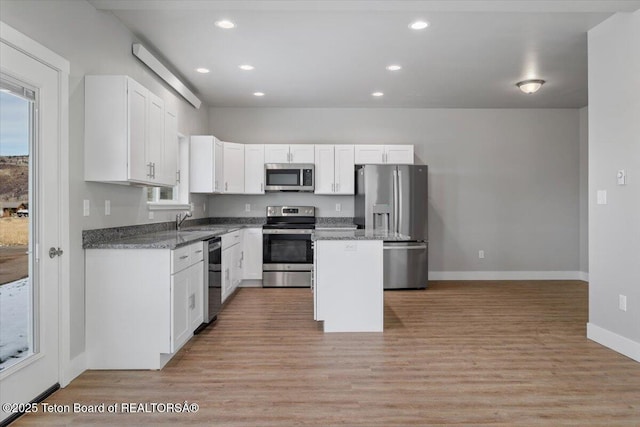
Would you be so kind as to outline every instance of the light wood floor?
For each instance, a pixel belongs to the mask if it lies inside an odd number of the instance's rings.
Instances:
[[[57,404],[134,402],[196,402],[201,408],[196,414],[67,414],[23,416],[15,425],[107,425],[316,426],[341,425],[384,426],[409,425],[509,426],[544,425],[640,426],[640,364],[586,339],[587,305],[587,286],[584,282],[557,281],[532,282],[434,282],[427,291],[397,291],[385,293],[385,332],[381,334],[324,334],[313,320],[312,299],[309,289],[240,289],[214,326],[192,339],[162,371],[88,371],[46,401]]]

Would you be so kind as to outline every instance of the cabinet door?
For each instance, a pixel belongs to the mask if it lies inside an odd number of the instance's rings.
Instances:
[[[191,335],[188,304],[189,292],[189,269],[186,269],[171,276],[171,353],[177,351],[188,339]]]
[[[239,194],[244,192],[244,145],[230,142],[223,142],[224,156],[224,168],[223,172],[224,178],[224,185],[223,192]]]
[[[391,164],[414,164],[414,149],[413,145],[385,145],[385,157],[386,163]]]
[[[189,268],[189,293],[188,302],[189,316],[190,332],[192,332],[203,322],[204,316],[204,304],[203,300],[204,288],[204,262],[200,261]]]
[[[265,159],[264,154],[264,145],[258,144],[254,145],[245,145],[245,183],[244,192],[248,194],[264,194],[264,179],[265,175],[264,168]]]
[[[330,194],[334,193],[335,186],[334,163],[334,145],[315,145],[315,194]]]
[[[149,93],[149,125],[148,138],[146,148],[146,162],[151,165],[151,183],[161,184],[162,172],[162,154],[164,143],[164,101],[156,95]]]
[[[230,294],[232,286],[231,279],[231,272],[233,264],[233,254],[232,247],[228,248],[223,248],[221,256],[221,275],[222,273],[221,282],[221,301],[224,302]]]
[[[221,193],[224,180],[224,143],[213,136],[213,178],[213,193]]]
[[[354,149],[355,159],[355,164],[380,164],[384,163],[383,159],[384,153],[384,145],[356,145]]]
[[[178,143],[177,120],[177,114],[174,110],[167,107],[165,110],[164,123],[163,153],[162,158],[162,166],[160,170],[161,174],[159,178],[159,183],[165,186],[175,186],[177,181],[178,159]],[[188,177],[184,177],[184,179],[188,179]]]
[[[151,177],[151,165],[146,162],[145,150],[146,142],[148,138],[148,111],[147,107],[149,100],[149,91],[141,85],[131,79],[127,79],[127,86],[128,111],[129,141],[128,178],[133,181],[146,182],[150,181]]]
[[[189,164],[189,191],[195,193],[210,193],[214,192],[215,177],[214,176],[215,172],[214,168],[215,154],[214,147],[215,137],[206,135],[195,135],[190,137]],[[223,157],[221,152],[220,157]]]
[[[244,258],[242,262],[243,272],[242,278],[246,280],[262,280],[263,245],[263,236],[261,228],[249,228],[244,230],[243,247]]]
[[[293,144],[289,146],[290,157],[290,163],[314,163],[314,145],[310,144]]]
[[[265,163],[289,163],[289,145],[285,144],[266,144],[265,147]]]
[[[241,244],[233,245],[232,252],[233,250],[233,258],[232,279],[231,294],[233,294],[241,282],[243,275],[243,261],[244,256],[243,247]]]
[[[354,178],[355,171],[354,154],[354,145],[335,145],[335,193],[338,194],[346,194],[344,195],[354,194],[355,187]]]

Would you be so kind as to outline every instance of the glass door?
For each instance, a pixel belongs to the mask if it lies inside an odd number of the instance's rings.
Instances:
[[[0,172],[2,184],[0,188],[0,202],[2,206],[2,215],[0,219],[0,312],[0,372],[27,358],[36,352],[34,310],[37,305],[37,284],[30,255],[33,253],[34,239],[33,219],[35,208],[32,196],[34,184],[32,179],[34,170],[33,147],[35,136],[35,91],[25,87],[7,76],[0,78]]]

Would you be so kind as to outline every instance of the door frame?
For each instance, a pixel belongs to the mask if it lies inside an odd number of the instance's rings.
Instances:
[[[59,140],[58,163],[60,205],[59,210],[59,247],[63,249],[66,255],[59,258],[59,293],[58,297],[59,313],[59,362],[58,371],[59,383],[63,387],[84,370],[84,362],[71,364],[70,355],[70,333],[71,329],[70,306],[70,236],[69,209],[69,86],[70,64],[66,59],[8,25],[0,20],[0,40],[15,49],[56,71],[58,75],[59,101],[58,110]]]

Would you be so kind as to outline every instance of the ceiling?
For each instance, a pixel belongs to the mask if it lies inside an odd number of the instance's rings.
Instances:
[[[395,107],[418,108],[578,108],[587,105],[587,31],[617,11],[634,11],[640,9],[640,1],[590,0],[414,1],[318,0],[243,1],[187,0],[88,0],[98,9],[112,13],[191,88],[206,105],[217,107]],[[516,82],[532,78],[544,79],[547,83],[535,95],[525,95],[516,88]],[[407,26],[418,18],[430,23],[429,27],[418,32]],[[213,24],[222,19],[234,21],[236,28],[223,30]],[[404,67],[395,73],[385,69],[391,63]],[[254,71],[244,71],[237,67],[242,64],[254,65]],[[212,72],[200,75],[194,70],[204,66]],[[371,96],[376,90],[385,93],[380,97]],[[265,93],[263,97],[253,96],[257,91]]]

